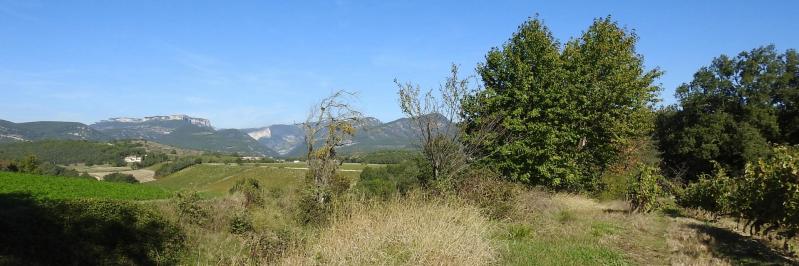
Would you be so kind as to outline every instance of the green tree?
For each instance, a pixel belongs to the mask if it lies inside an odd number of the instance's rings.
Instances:
[[[38,168],[40,164],[40,162],[36,156],[32,155],[29,155],[20,160],[18,168],[20,172],[29,173],[35,173]]]
[[[487,53],[485,62],[477,68],[486,88],[467,98],[464,108],[464,119],[467,136],[466,140],[474,142],[469,133],[498,117],[502,118],[501,124],[506,133],[492,137],[482,137],[480,141],[487,163],[512,179],[535,185],[545,185],[557,189],[578,190],[594,188],[600,175],[617,160],[622,149],[633,139],[644,137],[651,130],[652,112],[651,107],[660,88],[652,84],[663,73],[658,70],[645,70],[642,56],[635,52],[637,36],[608,17],[597,19],[580,38],[569,41],[563,49],[540,19],[535,18],[525,22],[502,48],[494,48]]]
[[[682,176],[690,180],[700,175],[712,172],[714,160],[733,175],[740,175],[746,163],[768,155],[771,151],[769,143],[799,144],[799,67],[799,59],[795,50],[789,50],[783,54],[776,52],[775,47],[771,45],[744,52],[735,57],[721,56],[714,59],[710,66],[703,67],[695,73],[692,81],[677,88],[676,93],[679,104],[661,110],[658,116],[656,135],[667,174],[673,177]]]

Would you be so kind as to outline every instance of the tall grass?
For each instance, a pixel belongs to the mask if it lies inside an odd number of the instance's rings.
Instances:
[[[283,263],[292,265],[301,264],[368,265],[380,264],[403,265],[485,265],[493,262],[496,252],[491,244],[490,237],[491,226],[489,220],[482,216],[477,208],[452,200],[425,200],[415,197],[402,199],[396,199],[385,202],[357,203],[348,211],[336,215],[329,227],[322,230],[317,241],[313,242],[306,250],[295,251],[294,255],[285,259]]]

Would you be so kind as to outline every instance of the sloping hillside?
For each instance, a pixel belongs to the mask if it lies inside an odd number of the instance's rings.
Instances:
[[[20,123],[16,123],[4,120],[0,120],[0,142],[32,141],[50,139],[85,140],[105,140],[110,137],[84,124],[75,122],[67,122],[47,121]]]

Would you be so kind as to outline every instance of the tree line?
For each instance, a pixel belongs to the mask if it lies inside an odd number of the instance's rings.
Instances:
[[[9,160],[16,160],[29,155],[35,155],[39,160],[55,164],[65,165],[79,163],[84,163],[88,165],[110,164],[115,165],[125,165],[124,157],[133,155],[136,156],[143,156],[146,152],[143,146],[137,143],[125,141],[116,141],[107,143],[75,140],[42,140],[44,141],[26,142],[20,142],[0,144],[0,159]]]

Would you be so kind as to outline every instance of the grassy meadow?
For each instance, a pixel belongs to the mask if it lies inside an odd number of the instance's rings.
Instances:
[[[260,181],[268,187],[278,187],[297,186],[304,180],[306,171],[304,164],[294,163],[265,163],[259,164],[227,165],[223,164],[201,164],[190,167],[148,183],[145,185],[173,190],[190,190],[212,194],[218,196],[226,194],[237,181],[247,178],[253,178]],[[342,175],[352,180],[356,180],[364,166],[360,164],[345,164]]]
[[[124,184],[74,178],[41,176],[0,172],[0,194],[5,195],[4,202],[17,202],[11,195],[22,194],[45,202],[33,205],[58,213],[56,220],[73,221],[76,214],[110,216],[105,220],[111,227],[126,218],[116,210],[130,210],[137,221],[156,221],[169,229],[143,241],[155,241],[150,250],[169,253],[168,257],[142,254],[136,250],[117,256],[98,256],[104,261],[128,261],[132,259],[168,264],[281,265],[364,265],[379,264],[402,265],[685,265],[793,264],[794,260],[777,249],[720,223],[698,220],[669,213],[634,213],[625,201],[597,199],[577,194],[559,193],[502,182],[471,185],[472,191],[437,196],[418,189],[388,198],[370,198],[358,192],[359,174],[366,165],[350,164],[339,174],[351,183],[347,191],[337,195],[327,210],[309,209],[303,165],[292,163],[230,165],[220,164],[198,164],[144,184]],[[244,180],[258,180],[257,202],[249,205],[247,196],[241,192],[231,193],[231,189]],[[490,196],[496,188],[511,192],[500,198]],[[127,230],[145,235],[146,225],[142,224]],[[35,229],[15,223],[22,231]],[[110,241],[98,232],[97,241]],[[20,257],[6,256],[7,261],[13,262]],[[69,238],[80,237],[70,231]]]

